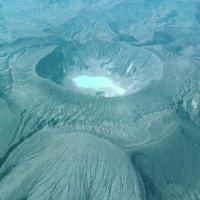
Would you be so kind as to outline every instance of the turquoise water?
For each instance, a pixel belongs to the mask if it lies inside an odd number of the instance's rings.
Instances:
[[[108,90],[108,92],[104,92],[109,95],[110,91],[114,94],[112,95],[123,95],[125,93],[125,89],[121,88],[121,87],[114,84],[109,78],[101,76],[91,76],[83,75],[81,76],[76,77],[72,80],[75,82],[76,86],[82,88],[86,89],[90,89],[94,90],[98,92],[98,91],[100,92],[104,90]]]
[[[162,200],[195,200],[200,199],[200,133],[200,69],[200,2],[196,0],[85,0],[0,0],[0,200]]]

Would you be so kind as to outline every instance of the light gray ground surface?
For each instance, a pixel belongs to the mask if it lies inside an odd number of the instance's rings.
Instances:
[[[199,89],[200,77],[199,67],[200,63],[200,4],[198,0],[171,0],[167,1],[157,0],[104,0],[100,1],[92,0],[27,0],[0,0],[0,200],[119,200],[200,200],[200,146],[200,93]],[[73,78],[78,76],[105,77],[125,90],[122,95],[112,94],[107,87],[94,90],[78,87],[73,83]]]

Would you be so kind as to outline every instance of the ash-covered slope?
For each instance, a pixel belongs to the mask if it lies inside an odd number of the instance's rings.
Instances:
[[[200,117],[199,72],[200,28],[199,19],[200,7],[198,1],[180,0],[171,1],[127,0],[80,1],[67,0],[24,1],[0,1],[0,147],[0,200],[39,199],[59,199],[95,199],[178,200],[183,200],[199,199],[199,135]],[[95,89],[78,87],[72,80],[80,76],[87,77],[102,77],[109,81],[117,88],[122,88],[123,92],[112,92],[106,87]]]

